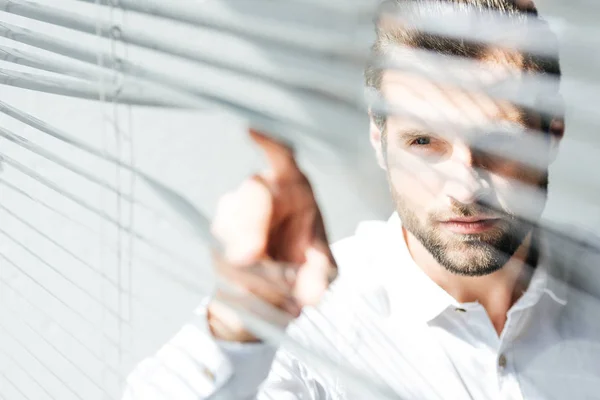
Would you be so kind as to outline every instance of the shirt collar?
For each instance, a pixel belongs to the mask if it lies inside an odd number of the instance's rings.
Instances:
[[[376,262],[384,265],[383,285],[388,297],[390,315],[402,315],[402,317],[421,321],[426,323],[434,319],[450,307],[455,308],[461,306],[456,300],[426,275],[414,262],[404,240],[401,220],[395,212],[387,222],[384,229],[387,230],[380,240],[381,248],[376,257]],[[547,271],[552,264],[548,257],[549,252],[547,248],[548,244],[542,236],[540,240],[540,252],[537,267],[534,272],[528,289],[512,309],[522,309],[535,305],[545,295],[549,296],[557,305],[566,305],[566,285]]]
[[[383,284],[389,299],[389,310],[391,316],[400,315],[404,318],[428,322],[440,314],[451,305],[459,306],[456,300],[427,276],[414,262],[404,240],[401,221],[396,212],[389,219],[385,227],[386,233],[380,243],[382,247],[379,252],[377,262],[384,266]]]

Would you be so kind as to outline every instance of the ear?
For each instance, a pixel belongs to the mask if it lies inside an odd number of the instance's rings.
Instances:
[[[378,164],[382,169],[386,170],[386,165],[385,158],[383,153],[382,138],[382,134],[381,130],[377,126],[374,120],[370,111],[369,113],[370,125],[370,141],[372,146],[375,151],[376,156]]]
[[[552,163],[556,160],[561,140],[564,136],[565,128],[565,121],[563,117],[556,117],[551,120],[549,126],[548,133],[550,140],[550,147],[549,162]]]
[[[565,113],[565,106],[563,97],[558,93],[542,97],[538,99],[539,105],[551,110],[554,115],[547,126],[547,134],[549,137],[550,142],[548,160],[549,164],[552,164],[557,158],[560,143],[565,133],[565,121],[564,117]]]

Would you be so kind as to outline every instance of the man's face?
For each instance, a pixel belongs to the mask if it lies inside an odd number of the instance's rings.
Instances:
[[[383,155],[393,198],[404,227],[420,241],[443,267],[454,273],[472,276],[489,274],[501,268],[515,252],[531,229],[530,223],[538,220],[544,208],[547,192],[547,160],[550,146],[541,135],[525,131],[541,127],[539,117],[525,115],[519,108],[509,102],[493,100],[482,93],[467,92],[453,87],[440,86],[421,77],[398,71],[386,71],[383,78],[382,92],[387,102],[401,110],[408,111],[408,115],[394,115],[388,117],[382,140]],[[503,150],[517,157],[493,154],[493,150]],[[535,168],[528,164],[532,159],[543,165]],[[532,151],[530,159],[521,160]],[[504,69],[491,66],[496,72]],[[534,150],[530,142],[535,137]]]

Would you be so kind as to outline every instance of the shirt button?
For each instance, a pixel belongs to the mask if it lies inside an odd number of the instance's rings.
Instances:
[[[501,368],[505,368],[507,364],[507,359],[505,355],[503,354],[501,354],[498,359],[498,366]]]
[[[208,368],[204,367],[203,369],[203,373],[205,377],[209,379],[210,381],[214,383],[215,381],[215,377],[214,375]]]
[[[466,309],[462,308],[455,308],[455,311],[462,313],[466,313],[467,311]]]

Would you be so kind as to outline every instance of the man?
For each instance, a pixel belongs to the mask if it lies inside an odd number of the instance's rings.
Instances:
[[[371,109],[370,139],[381,167],[387,175],[396,212],[387,223],[362,223],[355,235],[329,247],[321,215],[309,185],[289,149],[257,132],[250,133],[268,157],[271,169],[244,182],[238,190],[222,198],[214,223],[214,234],[224,244],[224,254],[215,254],[215,267],[230,282],[297,319],[288,327],[289,341],[278,349],[259,341],[238,311],[245,306],[274,324],[273,314],[235,301],[231,292],[220,290],[200,308],[196,319],[173,338],[155,357],[142,363],[130,377],[125,399],[362,399],[388,395],[414,399],[533,399],[600,398],[600,321],[594,289],[599,282],[595,247],[539,226],[548,186],[548,169],[564,131],[564,121],[558,107],[545,107],[544,112],[490,95],[485,89],[502,82],[523,82],[533,75],[554,83],[561,77],[557,59],[425,33],[394,18],[394,6],[413,6],[412,12],[443,12],[449,4],[458,6],[452,10],[490,10],[520,29],[540,20],[529,2],[526,10],[509,0],[448,0],[444,1],[398,0],[385,3],[393,7],[378,20],[373,62],[366,70],[367,86],[389,106],[387,114],[375,100]],[[467,78],[478,82],[483,89],[475,91],[393,66],[393,62],[420,55],[421,49],[449,61],[470,60]],[[534,103],[560,104],[557,90],[527,93]],[[535,153],[523,161],[513,154],[535,142]],[[332,288],[327,287],[339,268],[340,273]],[[267,268],[258,276],[257,263]],[[368,381],[376,394],[368,395]]]

